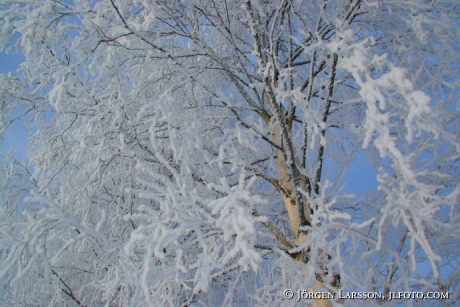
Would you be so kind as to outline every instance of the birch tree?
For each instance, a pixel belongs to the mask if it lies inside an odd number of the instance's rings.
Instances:
[[[0,295],[7,306],[269,306],[305,304],[315,306],[394,306],[389,295],[393,291],[449,292],[449,300],[404,300],[399,303],[409,306],[452,304],[460,299],[459,124],[459,8],[455,1],[407,1],[367,0],[304,1],[282,0],[269,1],[201,0],[170,1],[112,0],[91,1],[5,0],[1,2],[1,47],[27,57],[18,72],[1,76],[1,133],[15,120],[26,117],[31,131],[28,160],[22,163],[10,155],[2,162],[1,201]],[[344,176],[359,156],[365,156],[373,165],[378,185],[359,196],[344,193]],[[331,293],[335,299],[286,300],[283,289]],[[337,300],[338,290],[384,293],[375,300]]]

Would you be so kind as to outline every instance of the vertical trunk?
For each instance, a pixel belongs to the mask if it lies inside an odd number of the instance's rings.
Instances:
[[[279,181],[281,188],[280,193],[287,209],[290,224],[296,243],[305,243],[305,232],[299,231],[300,226],[311,225],[311,208],[306,198],[299,190],[299,188],[306,192],[310,190],[310,183],[307,177],[299,173],[295,165],[295,156],[294,147],[289,142],[288,127],[282,127],[286,123],[282,120],[281,111],[285,111],[279,109],[273,96],[268,98],[268,103],[272,110],[277,115],[272,133],[272,141],[277,144],[280,144],[283,150],[279,149],[275,149],[277,159],[279,174]],[[312,307],[333,307],[332,302],[328,299],[315,299]],[[301,252],[295,259],[295,263],[302,267],[307,260]],[[322,289],[334,293],[321,281],[316,279],[315,286],[318,289]],[[317,293],[313,288],[309,288],[308,292]],[[265,120],[268,125],[270,124],[270,118],[266,117]],[[303,275],[307,276],[307,271],[303,269]]]
[[[294,186],[286,161],[283,158],[283,152],[278,149],[276,151],[279,174],[279,182],[285,189],[287,193],[281,195],[285,204],[288,213],[290,225],[294,235],[295,240],[300,243],[304,241],[303,237],[298,230],[301,223],[301,217],[299,216],[299,212],[296,205],[296,191],[299,187]],[[306,199],[302,194],[302,199],[304,204],[303,213],[305,218],[309,223],[311,220],[310,208]],[[278,124],[273,130],[273,141],[281,145],[281,129]],[[307,192],[305,176],[301,175],[299,177],[300,188]]]
[[[301,219],[296,203],[296,189],[299,189],[292,182],[287,163],[283,158],[283,152],[277,148],[276,152],[279,171],[279,182],[284,187],[287,192],[286,194],[281,193],[284,202],[288,213],[290,225],[297,243],[301,243],[305,242],[304,233],[298,231],[301,224]],[[302,195],[304,207],[303,209],[304,218],[309,222],[311,222],[311,216],[310,207],[305,197]],[[312,306],[315,307],[332,307],[332,302],[327,299],[316,299]],[[281,145],[281,128],[277,124],[273,130],[273,141]],[[307,178],[303,175],[299,173],[299,184],[303,191],[307,191]],[[317,280],[315,283],[315,287],[324,289],[332,293],[323,282]],[[299,255],[294,261],[299,265],[305,264],[305,259]],[[317,292],[313,288],[309,288],[308,291],[313,293]],[[306,275],[307,271],[303,269],[303,274]]]
[[[312,187],[308,178],[302,174],[297,170],[295,147],[292,141],[291,135],[291,130],[292,121],[288,123],[285,119],[285,110],[281,104],[276,98],[275,91],[278,85],[279,72],[277,69],[273,59],[262,51],[267,48],[268,38],[266,32],[262,31],[254,25],[255,40],[260,62],[265,71],[269,62],[273,61],[271,67],[272,71],[270,76],[266,76],[264,80],[267,91],[267,103],[273,114],[272,118],[268,117],[264,119],[267,125],[273,124],[272,135],[272,141],[281,146],[281,149],[275,149],[277,159],[279,174],[280,193],[287,209],[290,225],[296,242],[300,244],[305,242],[306,233],[298,230],[302,226],[311,225],[311,208],[304,194],[299,191],[309,192]],[[315,299],[313,305],[315,307],[332,307],[332,302],[327,299]],[[295,262],[300,266],[304,265],[308,257],[304,257],[305,253],[301,253],[296,257]],[[315,284],[315,288],[330,291],[321,280],[316,280]],[[251,8],[250,2],[248,2],[248,7],[255,25],[260,25],[260,20],[257,19]],[[312,287],[307,291],[316,292]],[[304,270],[304,276],[308,273]]]

